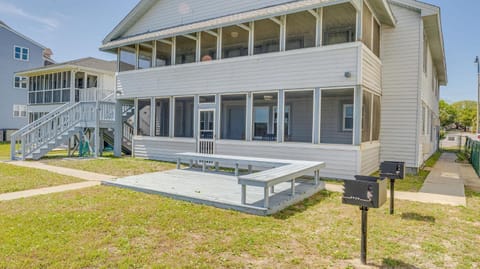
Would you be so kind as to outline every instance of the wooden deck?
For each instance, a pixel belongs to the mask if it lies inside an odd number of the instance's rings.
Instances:
[[[187,169],[185,170],[174,170],[128,177],[111,181],[104,181],[102,185],[115,186],[134,190],[153,194],[157,194],[175,199],[213,206],[226,209],[230,209],[257,215],[268,215],[273,214],[289,206],[299,202],[311,196],[325,188],[325,184],[321,181],[319,185],[315,185],[313,180],[297,180],[295,183],[295,196],[291,196],[291,183],[281,183],[275,186],[275,193],[269,197],[269,208],[264,207],[264,188],[250,188],[248,197],[247,204],[241,204],[241,189],[237,177],[231,174],[216,172],[201,172],[201,170]]]

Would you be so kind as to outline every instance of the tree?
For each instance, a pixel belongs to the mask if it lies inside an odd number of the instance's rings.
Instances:
[[[460,102],[453,103],[451,106],[455,109],[457,117],[456,122],[466,127],[470,127],[473,129],[471,130],[476,130],[477,114],[477,102],[473,101],[458,101]]]
[[[445,127],[450,125],[456,122],[457,117],[457,113],[454,107],[443,100],[440,100],[439,107],[439,116],[441,124],[441,126],[445,128]]]

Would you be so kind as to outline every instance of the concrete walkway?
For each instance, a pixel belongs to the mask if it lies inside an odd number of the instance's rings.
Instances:
[[[5,201],[26,198],[41,195],[56,193],[86,188],[100,185],[102,181],[115,179],[116,177],[107,175],[89,172],[73,169],[47,165],[41,162],[25,161],[12,161],[7,163],[13,165],[24,167],[44,170],[63,175],[70,176],[86,180],[86,182],[75,183],[50,187],[22,191],[2,194],[0,194],[0,201]]]
[[[465,190],[464,181],[465,175],[471,172],[475,173],[471,167],[462,166],[461,164],[456,162],[457,157],[455,153],[443,153],[427,177],[420,191],[422,193],[429,193],[452,196],[465,197]]]
[[[7,163],[9,164],[24,167],[39,169],[48,171],[63,175],[71,176],[74,177],[89,181],[98,181],[111,180],[117,178],[113,176],[102,174],[84,171],[73,169],[55,166],[48,165],[40,162],[34,161],[12,161]]]
[[[6,201],[19,199],[31,197],[41,195],[56,193],[75,190],[96,186],[100,185],[101,183],[97,181],[87,181],[83,182],[70,184],[51,187],[42,188],[16,192],[0,194],[0,201]]]

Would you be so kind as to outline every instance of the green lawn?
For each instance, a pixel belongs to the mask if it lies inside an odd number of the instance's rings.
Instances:
[[[174,169],[176,165],[172,163],[161,162],[127,157],[121,158],[111,158],[89,159],[76,159],[74,158],[66,160],[57,158],[48,158],[41,161],[47,164],[70,168],[99,173],[120,177],[168,170]]]
[[[10,143],[2,142],[0,142],[0,161],[10,160]]]
[[[157,268],[217,268],[221,267],[246,268],[350,268],[358,264],[360,244],[360,212],[356,206],[341,205],[341,194],[323,192],[272,217],[261,217],[173,200],[157,196],[109,187],[101,186],[87,189],[0,203],[0,268]],[[468,208],[424,204],[402,201],[396,202],[396,213],[393,217],[388,214],[388,207],[369,210],[368,261],[375,266],[410,268],[477,268],[480,264],[477,245],[480,240],[480,195],[469,193]]]
[[[57,174],[41,170],[15,166],[5,163],[0,163],[0,194],[3,193],[13,192],[39,188],[73,183],[83,181],[80,179]]]

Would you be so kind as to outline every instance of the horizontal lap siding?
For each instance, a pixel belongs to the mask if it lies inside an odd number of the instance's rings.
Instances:
[[[247,142],[243,143],[226,143],[228,144],[217,143],[216,148],[216,154],[247,156],[268,158],[287,159],[313,161],[322,161],[326,163],[326,168],[321,169],[320,175],[325,178],[352,179],[357,172],[357,164],[360,160],[358,158],[358,150],[354,149],[348,150],[336,149],[334,148],[330,149],[320,148],[319,146],[308,144],[298,146],[291,144],[259,143],[254,142],[250,143]]]
[[[383,85],[381,131],[381,160],[405,161],[408,167],[417,167],[417,156],[419,144],[418,138],[419,120],[418,122],[419,99],[419,70],[421,63],[419,60],[421,40],[420,39],[420,28],[421,18],[419,13],[396,5],[392,5],[393,11],[398,22],[395,28],[382,27],[382,54],[383,72],[382,70]]]
[[[363,81],[363,85],[369,89],[379,94],[381,94],[382,83],[381,78],[382,66],[378,58],[365,46],[363,46],[363,58],[362,56],[363,62],[362,69]]]
[[[185,0],[181,1],[175,0],[159,0],[155,5],[124,34],[124,36],[130,36],[143,33],[192,23],[225,16],[248,11],[285,3],[292,2],[292,0],[253,0],[229,1],[221,0],[216,1],[208,0]]]
[[[363,147],[362,145],[361,156],[361,170],[362,175],[369,175],[373,173],[379,169],[380,161],[380,144],[373,144],[375,145],[370,145]]]
[[[173,140],[169,141],[154,139],[156,138],[142,137],[135,137],[134,140],[134,153],[135,157],[155,160],[174,161],[176,160],[175,155],[176,153],[187,152],[196,152],[196,143],[194,140],[190,141],[186,140],[186,141]]]
[[[283,89],[311,88],[325,86],[338,86],[353,85],[357,79],[357,61],[358,57],[357,48],[358,44],[343,44],[329,49],[321,48],[314,48],[264,55],[228,59],[203,63],[196,63],[120,73],[117,78],[117,88],[124,92],[122,98],[181,95],[211,93],[221,93],[245,91]],[[351,71],[352,77],[347,79],[344,75],[345,71]]]

